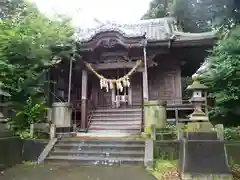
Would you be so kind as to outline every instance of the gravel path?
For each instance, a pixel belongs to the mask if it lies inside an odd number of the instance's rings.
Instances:
[[[0,173],[0,179],[3,180],[157,180],[153,176],[146,171],[143,167],[133,166],[123,166],[125,165],[117,166],[111,166],[113,167],[105,166],[87,166],[65,165],[57,165],[47,164],[35,165],[37,166],[32,165],[22,164],[8,169]]]

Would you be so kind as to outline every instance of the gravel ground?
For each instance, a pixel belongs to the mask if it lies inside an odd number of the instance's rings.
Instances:
[[[1,172],[0,175],[0,180],[67,180],[124,180],[157,180],[153,176],[142,167],[134,166],[123,166],[125,165],[117,166],[111,166],[113,167],[105,166],[87,166],[65,165],[61,165],[45,164],[37,165],[21,164],[23,165],[18,165]]]

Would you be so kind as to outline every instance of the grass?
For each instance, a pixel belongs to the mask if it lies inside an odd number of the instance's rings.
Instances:
[[[170,175],[173,173],[171,172],[176,172],[177,166],[177,160],[170,160],[156,159],[155,161],[155,165],[153,170],[149,171],[159,180],[166,179],[166,175]]]

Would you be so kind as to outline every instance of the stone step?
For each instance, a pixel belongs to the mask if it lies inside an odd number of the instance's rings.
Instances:
[[[78,164],[84,164],[103,165],[112,165],[117,164],[115,165],[124,164],[143,164],[144,158],[140,158],[118,157],[101,157],[97,156],[85,157],[65,156],[54,156],[50,155],[52,156],[47,157],[45,161],[50,163],[53,162],[53,163],[64,162]]]
[[[104,112],[106,113],[102,112],[94,112],[93,116],[96,117],[118,117],[122,115],[130,117],[142,117],[142,113],[140,112],[130,112],[126,113],[122,112],[118,113]]]
[[[101,134],[107,133],[105,134],[113,133],[117,133],[121,134],[120,133],[124,134],[124,136],[128,135],[129,136],[135,135],[139,135],[141,134],[140,127],[139,130],[111,130],[113,129],[109,130],[111,129],[107,130],[103,130],[99,129],[97,130],[93,130],[89,129],[88,132],[93,133],[103,133]]]
[[[90,126],[97,125],[106,126],[110,126],[114,125],[112,126],[121,125],[127,125],[125,126],[134,125],[141,125],[142,122],[138,120],[131,121],[127,121],[123,123],[122,121],[110,121],[104,120],[106,121],[92,121]]]
[[[134,121],[136,120],[141,121],[142,119],[140,116],[139,118],[135,117],[134,118],[132,117],[126,117],[128,116],[124,117],[125,116],[117,117],[106,117],[108,118],[104,117],[105,118],[101,117],[94,117],[94,115],[91,119],[91,121]]]
[[[141,139],[135,140],[137,139],[126,139],[116,138],[104,139],[100,138],[92,139],[86,139],[78,137],[73,138],[68,138],[60,139],[49,154],[49,155],[45,160],[45,162],[56,163],[78,164],[80,165],[89,164],[102,165],[137,164],[143,164],[144,159],[145,147],[145,141]]]
[[[128,125],[130,126],[126,125],[120,125],[122,126],[116,125],[111,126],[97,125],[90,125],[89,130],[139,130],[140,132],[141,127],[140,123],[139,125]]]
[[[68,138],[75,137],[76,136],[76,132],[64,132],[66,133],[62,132],[58,132],[60,133],[56,133],[56,137],[59,138]]]
[[[127,139],[113,138],[101,139],[103,138],[91,139],[81,139],[81,137],[77,137],[75,138],[66,138],[59,140],[58,144],[63,144],[61,143],[68,144],[76,143],[81,144],[90,144],[88,145],[95,144],[124,144],[126,145],[131,144],[135,144],[133,145],[139,144],[143,145],[145,144],[145,140],[135,139]]]
[[[129,150],[130,151],[120,150],[122,151],[114,150],[105,151],[93,150],[87,150],[89,151],[84,150],[80,151],[76,150],[55,150],[50,153],[50,156],[66,156],[66,155],[70,156],[81,157],[91,156],[108,157],[144,157],[144,150],[136,151],[138,150],[133,151]]]
[[[129,108],[125,109],[124,107],[124,109],[118,108],[112,108],[112,109],[110,108],[108,109],[98,109],[94,110],[95,114],[96,112],[99,113],[120,113],[135,112],[140,112],[141,114],[142,110],[141,108]]]
[[[54,151],[57,150],[79,150],[77,151],[84,150],[98,150],[102,151],[109,150],[144,150],[145,146],[145,144],[123,144],[113,143],[109,144],[101,143],[97,144],[79,143],[59,143],[54,146]]]
[[[126,132],[128,133],[118,132],[89,132],[89,131],[86,133],[77,133],[77,138],[92,139],[107,139],[124,138],[131,139],[131,137],[134,139],[140,139],[142,138],[138,138],[141,137],[141,132],[140,134],[137,130],[137,133],[132,133]]]

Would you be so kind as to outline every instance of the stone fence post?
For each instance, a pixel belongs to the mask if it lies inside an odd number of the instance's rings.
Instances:
[[[56,125],[55,124],[51,124],[50,127],[50,139],[52,139],[56,137]]]
[[[218,124],[216,125],[215,126],[215,130],[217,133],[217,135],[220,140],[224,140],[224,128],[223,124]]]

